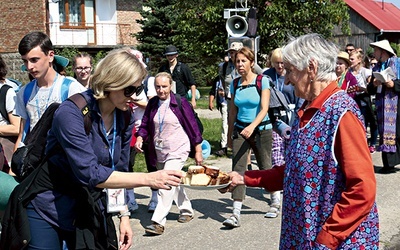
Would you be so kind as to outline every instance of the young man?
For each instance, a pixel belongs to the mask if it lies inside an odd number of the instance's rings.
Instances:
[[[194,108],[196,108],[196,86],[195,81],[189,68],[187,65],[177,60],[178,55],[178,51],[176,47],[172,45],[166,47],[164,55],[167,59],[169,63],[160,67],[159,72],[166,72],[171,74],[176,88],[176,93],[185,98],[187,98],[187,93],[190,88],[191,91],[191,100],[189,100]]]
[[[15,145],[15,149],[19,147],[25,136],[36,124],[42,115],[50,104],[56,102],[60,103],[68,97],[74,94],[86,90],[79,82],[63,76],[57,73],[53,67],[54,55],[53,45],[49,37],[45,34],[41,32],[31,32],[24,36],[20,42],[18,49],[24,64],[29,73],[34,79],[20,90],[17,95],[16,108],[16,115],[21,117],[20,129],[17,141]]]

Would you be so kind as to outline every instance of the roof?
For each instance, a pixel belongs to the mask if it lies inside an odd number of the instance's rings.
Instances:
[[[382,1],[364,0],[345,0],[346,4],[357,13],[367,20],[369,22],[376,28],[385,32],[400,32],[400,23],[399,19],[400,15],[400,9],[393,4]]]

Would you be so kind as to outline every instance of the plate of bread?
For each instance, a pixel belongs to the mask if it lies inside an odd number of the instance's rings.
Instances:
[[[186,172],[182,171],[181,186],[191,189],[202,190],[219,189],[227,187],[230,183],[230,178],[228,174],[221,171],[218,167],[212,166],[189,166],[188,171]]]

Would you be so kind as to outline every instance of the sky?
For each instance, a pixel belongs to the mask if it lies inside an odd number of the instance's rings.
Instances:
[[[392,3],[398,7],[399,9],[400,7],[400,0],[384,0],[385,4],[387,2],[388,3]]]

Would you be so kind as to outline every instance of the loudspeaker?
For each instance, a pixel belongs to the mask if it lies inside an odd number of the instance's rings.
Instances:
[[[248,28],[248,24],[245,18],[241,16],[238,15],[234,15],[228,19],[226,23],[226,29],[229,35],[233,37],[240,37],[244,36],[247,32]]]

